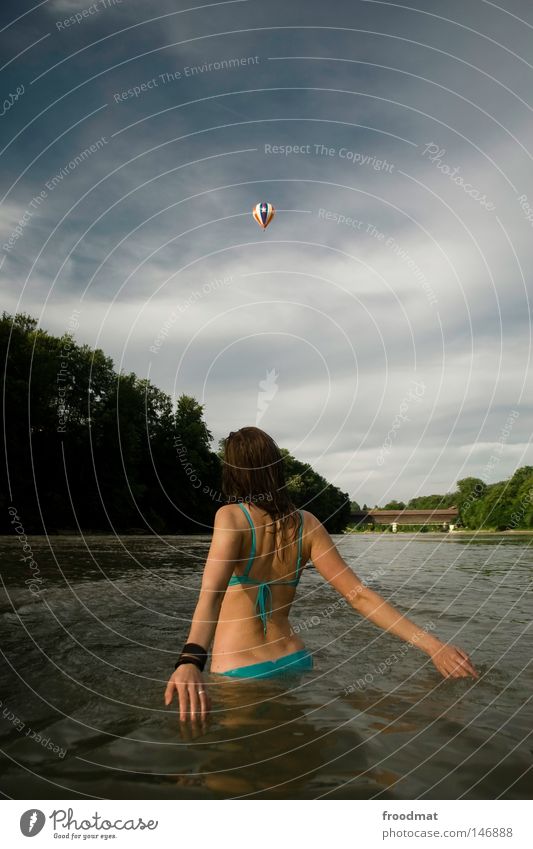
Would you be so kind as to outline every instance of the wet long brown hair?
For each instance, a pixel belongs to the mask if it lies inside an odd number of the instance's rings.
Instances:
[[[299,518],[296,507],[292,501],[287,489],[283,459],[280,449],[272,437],[258,427],[248,426],[230,433],[223,442],[224,450],[222,473],[222,490],[229,503],[239,502],[256,504],[268,513],[272,519],[276,545],[281,547],[289,542],[291,526],[296,539],[299,523]],[[276,535],[279,526],[279,539]]]

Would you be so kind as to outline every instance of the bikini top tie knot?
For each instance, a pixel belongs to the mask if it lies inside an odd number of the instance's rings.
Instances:
[[[302,511],[298,511],[300,519],[298,539],[296,570],[295,578],[291,580],[285,580],[259,581],[253,578],[249,574],[255,559],[256,551],[256,536],[254,523],[248,510],[242,503],[237,503],[246,516],[252,532],[252,541],[251,550],[243,575],[233,575],[229,582],[229,586],[236,585],[253,585],[258,587],[256,602],[256,611],[263,624],[263,630],[266,635],[267,620],[272,617],[272,585],[282,585],[297,586],[301,575],[301,566],[303,519]]]

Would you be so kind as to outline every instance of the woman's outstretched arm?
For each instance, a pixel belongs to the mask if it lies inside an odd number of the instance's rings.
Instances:
[[[315,516],[314,524],[310,531],[311,549],[310,558],[318,572],[340,593],[355,610],[379,627],[414,645],[429,656],[440,673],[445,677],[466,677],[470,675],[477,678],[478,674],[470,660],[468,654],[458,647],[444,643],[400,613],[397,609],[376,592],[364,585],[355,573],[341,557],[330,535]]]
[[[235,513],[231,506],[227,505],[218,510],[215,516],[213,535],[203,574],[198,601],[194,612],[187,643],[195,643],[203,647],[207,652],[214,637],[223,598],[240,552],[241,534],[235,519]],[[210,707],[210,700],[201,671],[193,664],[186,663],[179,666],[171,676],[166,687],[164,699],[166,705],[171,704],[173,697],[177,694],[181,719],[205,717]]]

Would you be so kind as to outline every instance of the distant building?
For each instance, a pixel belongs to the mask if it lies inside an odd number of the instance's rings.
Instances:
[[[370,509],[351,512],[350,522],[357,525],[371,524],[382,525],[390,525],[395,533],[398,525],[418,525],[422,526],[428,524],[441,525],[444,530],[453,530],[457,522],[458,512],[457,506],[447,508],[439,508],[417,509],[405,508],[397,510]]]

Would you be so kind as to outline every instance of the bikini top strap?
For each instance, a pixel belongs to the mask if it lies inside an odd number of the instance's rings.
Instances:
[[[248,561],[242,577],[248,577],[250,571],[254,561],[256,552],[256,538],[255,527],[251,516],[247,508],[241,502],[237,502],[239,506],[242,510],[247,518],[249,524],[251,529],[252,534],[252,538],[251,549]]]

